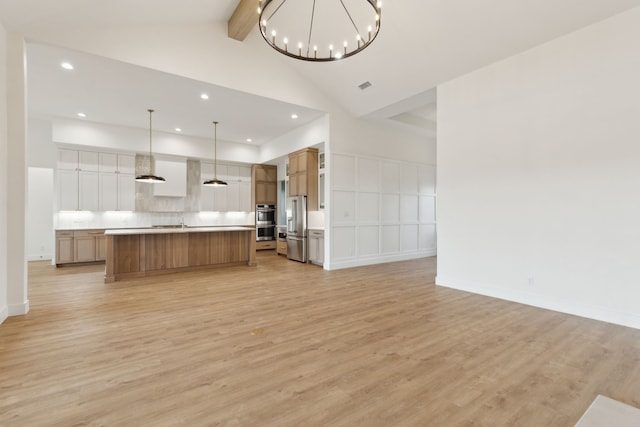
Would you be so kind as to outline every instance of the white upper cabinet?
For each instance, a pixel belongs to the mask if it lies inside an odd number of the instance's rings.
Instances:
[[[78,209],[84,211],[99,211],[99,174],[95,171],[90,171],[80,170],[78,173],[79,197]]]
[[[239,166],[239,180],[242,182],[251,182],[251,167],[249,166]]]
[[[118,169],[117,159],[118,155],[114,153],[99,153],[99,171],[105,173],[116,173]]]
[[[131,211],[135,209],[135,156],[133,155],[110,153],[99,153],[99,184],[100,188],[99,201],[99,210],[104,211]]]
[[[118,172],[121,174],[128,174],[135,175],[135,155],[117,154],[117,160]]]
[[[229,181],[235,182],[239,181],[239,167],[234,165],[228,165],[227,168],[227,174],[226,179]]]
[[[99,208],[99,178],[98,174],[99,164],[99,153],[64,149],[58,150],[58,169],[57,173],[58,191],[58,210],[78,210],[97,211]]]
[[[117,191],[118,197],[117,210],[122,211],[135,211],[135,179],[133,174],[129,174],[119,173],[118,176],[118,186]]]
[[[201,193],[200,207],[201,211],[213,211],[224,212],[228,211],[251,212],[251,168],[247,166],[217,164],[217,178],[227,182],[228,186],[215,187],[203,186]],[[214,163],[201,162],[201,181],[214,178]]]
[[[99,152],[78,151],[78,169],[82,171],[88,171],[99,172]]]
[[[59,149],[58,154],[57,174],[58,210],[77,210],[96,211],[119,210],[135,210],[135,155]]]
[[[76,171],[78,168],[78,150],[58,149],[58,157],[57,168],[61,170],[69,170]]]
[[[78,210],[78,200],[79,196],[78,191],[78,173],[75,169],[73,170],[58,169],[57,174],[58,196],[58,205],[57,209],[61,211],[71,211]]]
[[[99,175],[100,195],[99,209],[102,211],[114,211],[118,209],[118,173],[101,172]]]
[[[99,153],[99,172],[112,173],[135,174],[135,155],[120,154],[112,153]]]

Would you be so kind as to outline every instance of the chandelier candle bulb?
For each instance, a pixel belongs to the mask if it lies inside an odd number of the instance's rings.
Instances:
[[[288,39],[286,36],[283,40],[284,44],[284,48],[286,52],[287,51]]]
[[[298,43],[298,55],[301,56],[302,43],[300,43],[302,42]]]
[[[344,41],[344,53],[346,56],[347,52],[347,41]]]
[[[276,43],[275,39],[276,35],[276,31],[274,29],[272,32],[272,43],[275,47]]]

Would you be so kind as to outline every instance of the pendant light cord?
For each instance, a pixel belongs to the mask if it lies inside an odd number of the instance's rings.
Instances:
[[[155,111],[152,109],[148,109],[149,115],[149,141],[150,139],[149,148],[149,163],[149,175],[154,175],[153,167],[152,150],[152,113]]]
[[[217,126],[218,122],[214,120],[213,125],[214,123],[214,178],[217,182]]]

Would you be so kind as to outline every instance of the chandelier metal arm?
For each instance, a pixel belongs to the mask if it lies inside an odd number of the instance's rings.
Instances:
[[[288,0],[283,0],[282,2],[273,12],[268,18],[268,20],[272,20],[271,19],[279,10],[286,2]],[[315,0],[314,0],[314,4],[315,2]]]
[[[339,0],[342,5],[345,11],[356,31],[356,33],[360,35],[360,32],[356,25],[343,0]],[[315,3],[315,0],[314,1]]]
[[[308,39],[307,48],[307,57],[309,56],[311,41],[313,26],[315,11],[316,0],[313,0],[312,10],[310,23],[310,27]]]

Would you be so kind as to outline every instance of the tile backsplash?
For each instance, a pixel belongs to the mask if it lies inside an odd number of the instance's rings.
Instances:
[[[179,225],[183,219],[186,226],[193,226],[245,225],[255,225],[255,212],[134,212],[122,212],[118,211],[102,212],[74,211],[63,211],[55,214],[54,228],[59,229],[115,228],[127,228],[150,227],[154,225]]]

